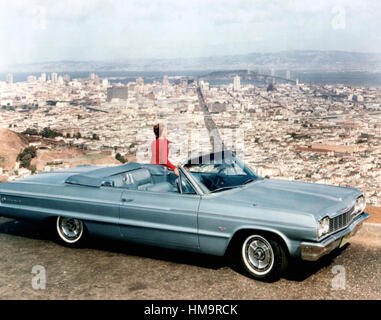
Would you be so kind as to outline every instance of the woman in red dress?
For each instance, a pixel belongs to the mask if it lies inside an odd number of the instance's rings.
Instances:
[[[169,152],[169,145],[170,141],[168,141],[167,136],[167,131],[166,127],[162,124],[156,124],[153,128],[155,136],[156,136],[156,140],[151,143],[151,152],[152,150],[151,164],[161,165],[165,166],[169,169],[174,171],[177,176],[179,175],[177,167],[170,162],[168,158]]]

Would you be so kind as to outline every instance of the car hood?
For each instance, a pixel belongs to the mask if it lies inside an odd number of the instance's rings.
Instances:
[[[253,204],[257,207],[269,208],[277,210],[280,212],[287,211],[309,213],[319,218],[327,215],[333,215],[337,212],[353,206],[356,197],[361,194],[357,189],[340,187],[336,186],[283,180],[263,179],[248,184],[242,187],[226,192],[224,197],[229,200]]]

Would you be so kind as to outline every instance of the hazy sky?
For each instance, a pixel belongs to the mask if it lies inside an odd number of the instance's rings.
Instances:
[[[381,0],[335,1],[277,0],[150,0],[19,0],[0,0],[0,67],[18,63],[64,60],[108,60],[132,58],[163,58],[192,57],[303,49],[381,52]]]

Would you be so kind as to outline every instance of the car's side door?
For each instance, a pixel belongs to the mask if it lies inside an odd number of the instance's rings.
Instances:
[[[197,218],[200,196],[196,194],[184,194],[173,192],[160,192],[131,190],[127,190],[122,193],[119,222],[121,234],[125,239],[160,246],[175,248],[199,248]]]

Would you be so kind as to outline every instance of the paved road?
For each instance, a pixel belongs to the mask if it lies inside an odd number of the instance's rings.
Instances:
[[[340,254],[334,254],[318,263],[310,263],[294,264],[292,270],[286,276],[276,283],[263,283],[247,278],[231,268],[223,258],[153,248],[106,240],[97,240],[92,247],[77,249],[63,247],[48,239],[37,225],[0,218],[0,299],[7,299],[381,299],[381,234],[361,231]],[[32,288],[32,268],[36,265],[42,265],[46,271],[46,290],[36,290]],[[336,275],[331,272],[336,268],[342,273],[342,266],[346,276],[345,289],[333,290],[332,281]]]

